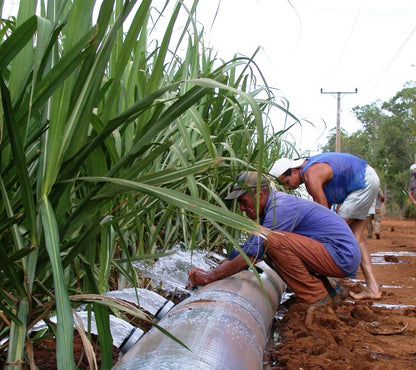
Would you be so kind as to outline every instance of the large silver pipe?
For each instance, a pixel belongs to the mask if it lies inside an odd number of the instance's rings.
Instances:
[[[131,369],[167,369],[171,370],[198,369],[263,369],[263,354],[271,329],[274,316],[285,288],[285,284],[279,276],[264,263],[256,265],[264,271],[260,275],[263,289],[254,273],[250,271],[244,271],[230,277],[210,284],[198,290],[191,296],[173,308],[158,324],[186,345],[188,349],[174,341],[154,327],[137,342],[119,361],[113,368],[118,370]]]

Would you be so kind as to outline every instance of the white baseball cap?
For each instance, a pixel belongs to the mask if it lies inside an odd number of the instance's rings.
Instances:
[[[410,173],[414,174],[415,172],[416,174],[416,162],[414,165],[413,163],[410,167]]]
[[[300,159],[294,160],[287,158],[279,158],[273,165],[269,172],[269,174],[277,178],[278,178],[283,174],[289,169],[293,168],[297,168],[301,166],[305,161],[305,159]]]

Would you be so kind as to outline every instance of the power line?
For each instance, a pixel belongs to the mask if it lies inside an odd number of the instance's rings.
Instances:
[[[340,109],[341,103],[341,94],[354,94],[358,92],[358,90],[356,87],[355,91],[332,91],[324,92],[322,88],[320,89],[321,94],[336,94],[337,96],[337,116],[336,137],[336,152],[340,152],[341,150],[341,145],[340,124],[340,115],[341,107]]]
[[[377,85],[378,85],[380,81],[387,73],[390,68],[394,63],[416,31],[416,26],[415,26],[405,40],[400,46],[393,56],[373,78],[377,78],[377,79],[369,90],[368,90],[367,94],[374,90]],[[368,82],[372,81],[370,79]],[[379,75],[379,77],[376,76]]]
[[[334,68],[330,78],[329,77],[329,81],[331,81],[335,74],[338,69],[338,68],[342,61],[348,46],[349,46],[350,42],[350,40],[354,32],[356,26],[358,22],[359,17],[362,9],[362,2],[356,15],[352,28],[350,32],[347,40],[344,46],[342,53],[341,53],[337,63],[336,64]]]

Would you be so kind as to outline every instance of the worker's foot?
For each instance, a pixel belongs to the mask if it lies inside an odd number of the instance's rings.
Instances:
[[[314,313],[316,309],[323,307],[327,307],[326,309],[332,312],[333,312],[332,306],[333,302],[333,301],[330,295],[328,293],[328,295],[321,299],[316,302],[309,305],[306,311],[305,324],[306,329],[311,329],[314,318]]]
[[[381,293],[378,289],[374,291],[375,290],[370,290],[367,286],[364,290],[358,293],[355,293],[350,291],[349,294],[354,300],[363,300],[365,299],[378,300],[382,298],[382,294]]]
[[[376,239],[380,239],[380,234],[379,233],[375,233]]]
[[[368,239],[372,239],[372,235],[368,235],[367,238]]]
[[[330,295],[328,293],[328,295],[324,297],[316,302],[309,305],[311,307],[321,307],[326,306],[332,304],[332,299]]]
[[[348,291],[343,287],[339,284],[338,284],[332,289],[333,293],[330,293],[334,306],[336,306],[342,303],[348,296]]]

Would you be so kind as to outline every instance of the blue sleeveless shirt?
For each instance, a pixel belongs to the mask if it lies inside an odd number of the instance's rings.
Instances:
[[[356,190],[366,188],[365,177],[367,162],[360,158],[350,154],[346,153],[325,152],[309,158],[307,163],[302,170],[301,174],[303,176],[306,170],[312,165],[316,163],[326,163],[331,166],[333,173],[333,177],[324,188],[324,192],[326,196],[328,203],[335,204],[340,204],[347,198],[348,194]]]

